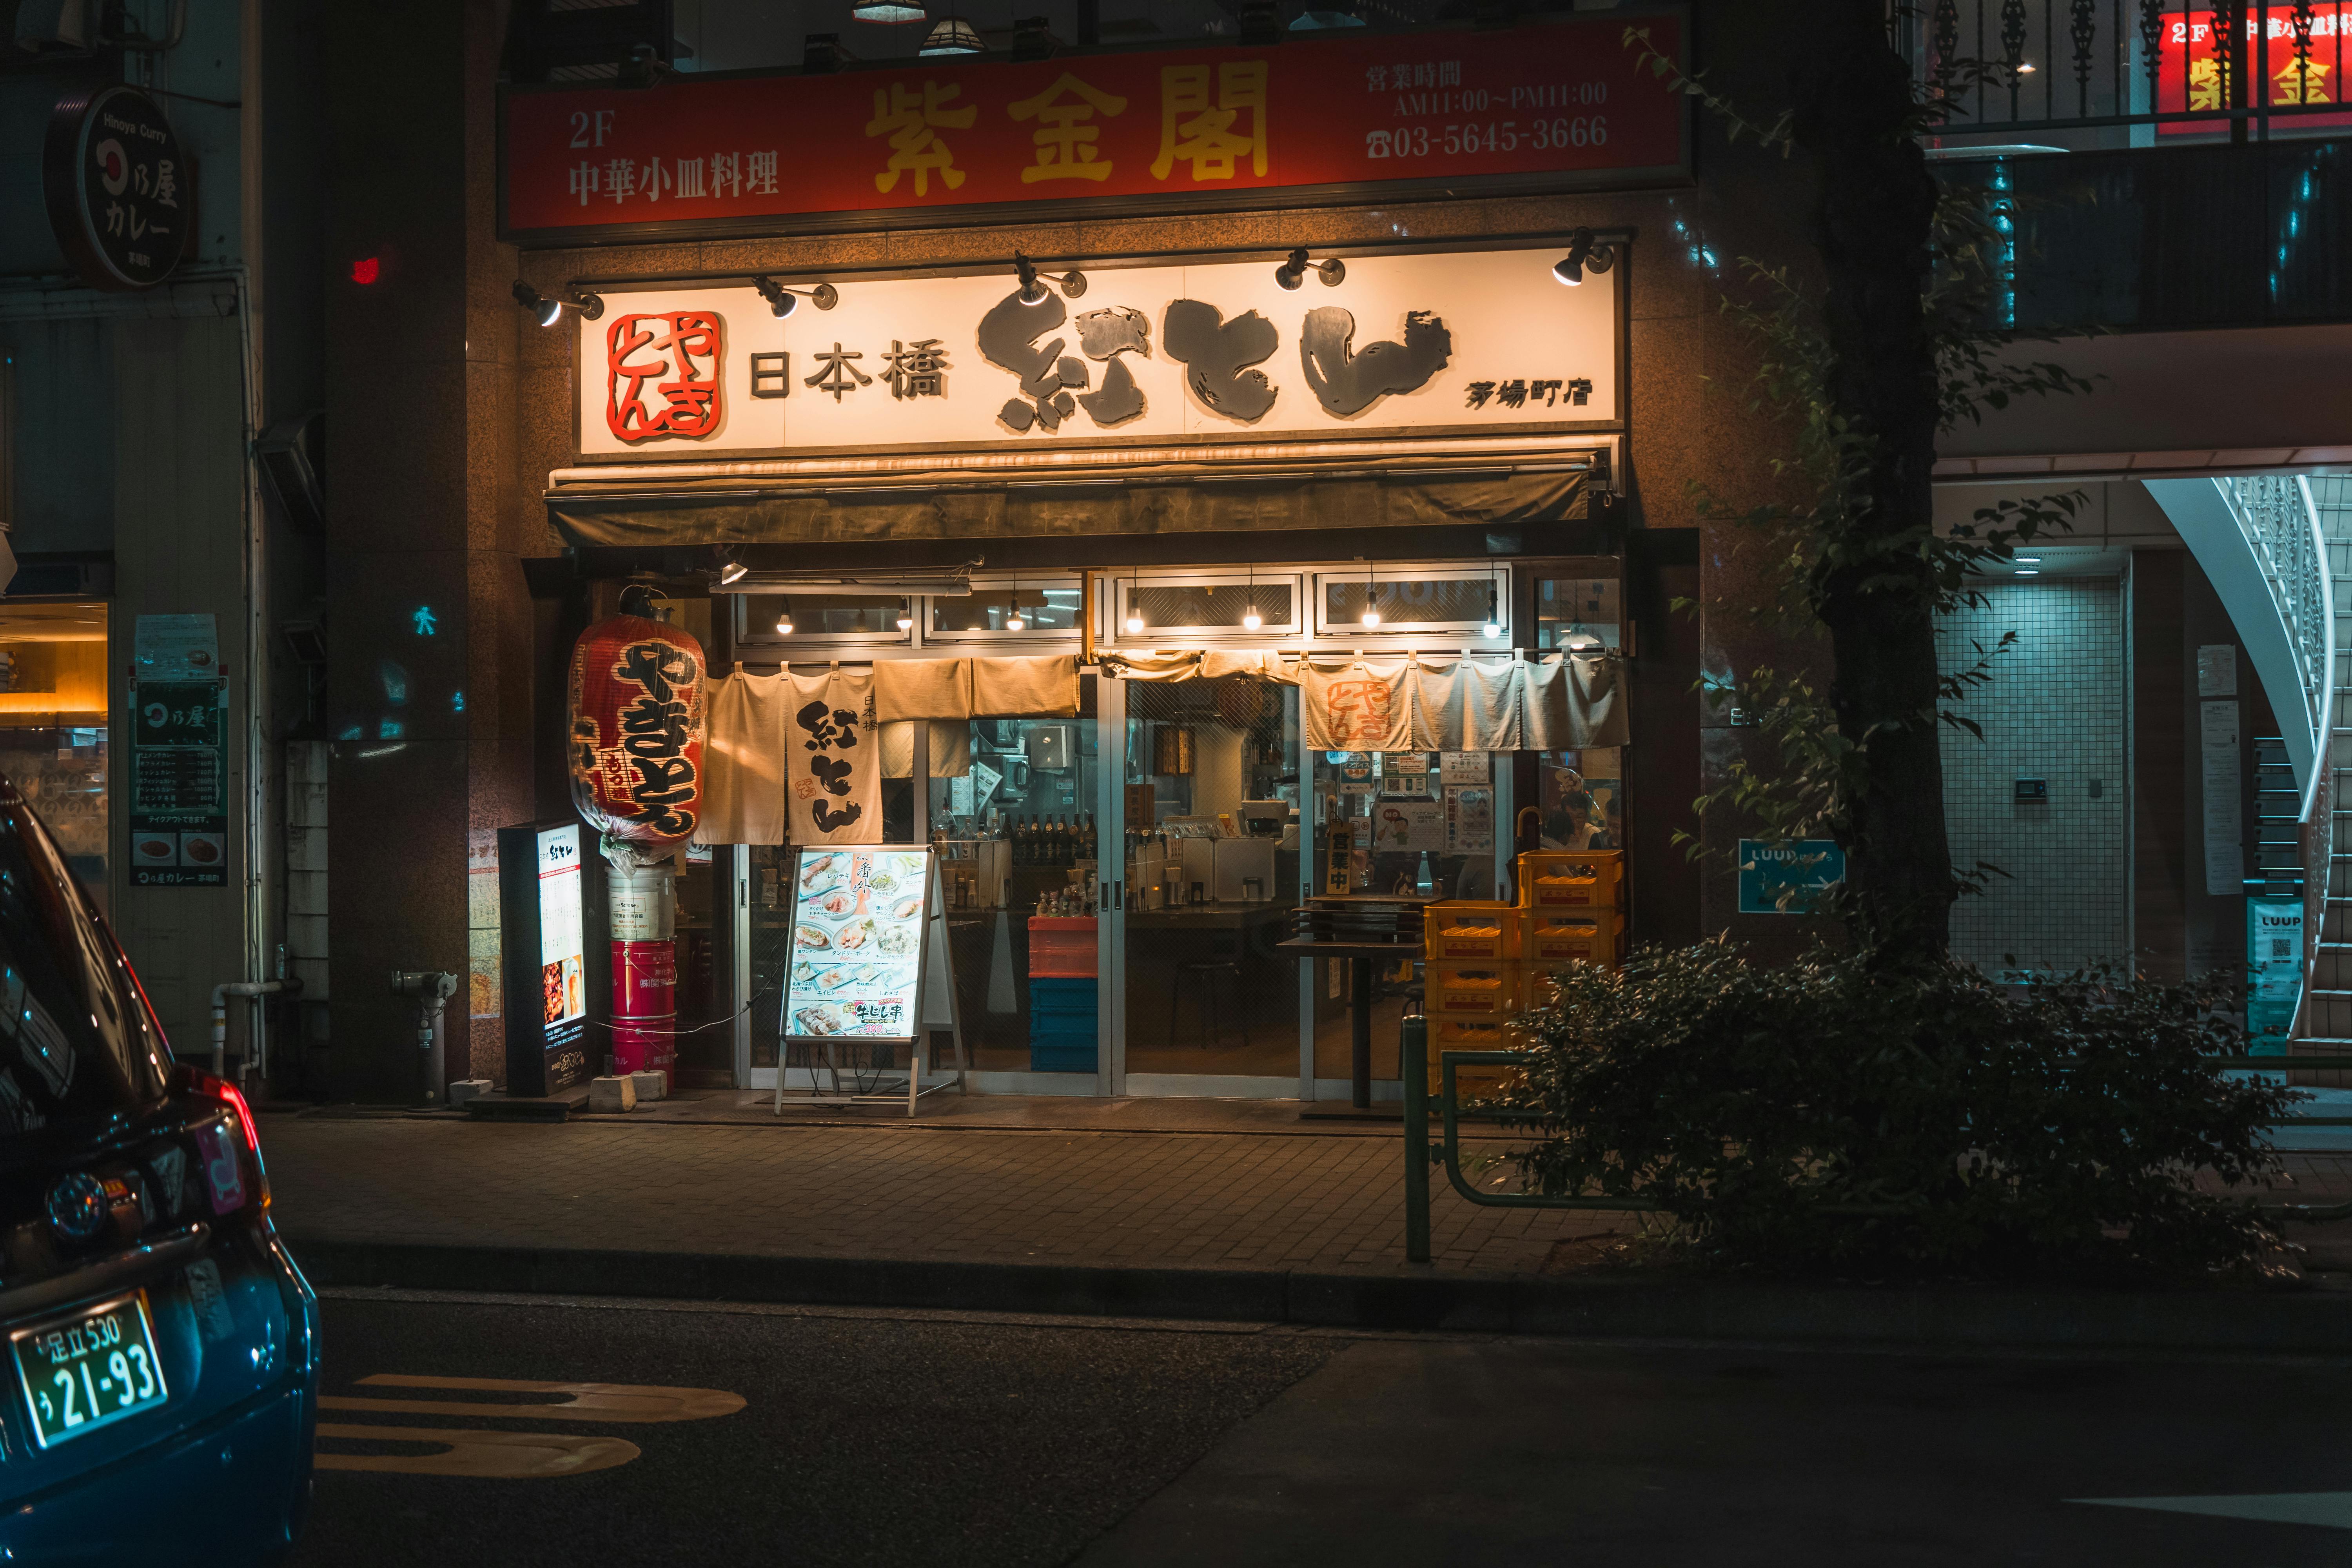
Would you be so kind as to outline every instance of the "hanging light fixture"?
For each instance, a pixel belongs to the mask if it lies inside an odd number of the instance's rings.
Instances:
[[[919,23],[928,19],[927,10],[916,0],[856,0],[850,14],[858,21],[885,25],[907,25]]]
[[[898,629],[902,632],[910,631],[914,624],[914,620],[910,599],[902,597],[897,619]]]
[[[1138,581],[1130,576],[1128,592],[1127,611],[1124,622],[1125,630],[1130,635],[1139,635],[1145,628],[1145,621],[1140,610]]]
[[[924,57],[971,55],[986,52],[980,37],[968,21],[959,16],[951,15],[937,22],[926,37],[917,53]]]
[[[1485,637],[1489,639],[1498,638],[1504,635],[1504,627],[1500,619],[1497,586],[1490,574],[1486,616],[1482,630]]]
[[[1242,623],[1244,629],[1255,631],[1261,628],[1262,619],[1255,595],[1254,563],[1250,569],[1250,584]]]
[[[1381,623],[1381,618],[1377,606],[1376,597],[1377,594],[1376,572],[1368,560],[1368,573],[1366,589],[1366,604],[1360,623],[1367,628],[1376,628]]]
[[[781,635],[790,635],[795,630],[788,596],[782,600],[782,608],[775,625],[776,632]]]
[[[1004,628],[1009,631],[1019,632],[1025,629],[1026,622],[1022,611],[1017,591],[1012,595],[1012,604],[1004,624]]]

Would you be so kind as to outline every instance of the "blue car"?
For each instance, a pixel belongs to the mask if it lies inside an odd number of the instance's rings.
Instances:
[[[69,872],[57,845],[13,785],[0,780],[0,1564],[269,1564],[288,1555],[306,1513],[311,1484],[319,1339],[317,1300],[276,1235],[252,1114],[234,1086],[173,1064],[162,1030],[123,952]]]

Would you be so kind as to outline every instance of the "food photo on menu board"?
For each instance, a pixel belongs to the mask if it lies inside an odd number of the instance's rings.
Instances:
[[[912,1037],[929,878],[928,850],[806,850],[798,864],[793,905],[793,951],[785,999],[786,1033],[793,1037]]]

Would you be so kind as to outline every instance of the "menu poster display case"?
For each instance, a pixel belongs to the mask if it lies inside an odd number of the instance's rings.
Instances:
[[[504,827],[499,830],[503,998],[509,1096],[529,1098],[549,1097],[587,1080],[593,1075],[585,1042],[586,996],[583,829],[577,821]]]
[[[784,1060],[779,1065],[776,1106],[782,1109],[797,1046],[811,1080],[808,1094],[822,1100],[906,1100],[911,1115],[925,1089],[922,1084],[931,1028],[948,1028],[954,1037],[960,1087],[964,1048],[949,965],[940,871],[932,850],[923,845],[799,850],[791,871],[792,945],[781,1007]],[[904,1085],[879,1094],[845,1090],[844,1072],[856,1079],[871,1071],[868,1044],[911,1046],[910,1064]],[[830,1090],[819,1087],[820,1073],[829,1077]]]

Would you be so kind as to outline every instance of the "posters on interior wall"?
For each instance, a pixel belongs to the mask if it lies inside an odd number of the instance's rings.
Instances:
[[[1446,812],[1443,803],[1425,800],[1382,801],[1373,814],[1374,849],[1379,852],[1416,852],[1443,853],[1447,849]]]
[[[2286,1055],[2288,1033],[2293,1025],[2301,993],[2304,907],[2299,900],[2249,900],[2247,903],[2248,970],[2247,1013],[2250,1055]]]
[[[1444,806],[1447,830],[1447,852],[1460,855],[1485,855],[1493,853],[1495,826],[1494,793],[1491,786],[1484,784],[1474,785],[1450,785],[1445,790]]]
[[[2202,815],[2206,891],[2209,896],[2231,896],[2243,891],[2243,859],[2239,705],[2235,700],[2201,700],[2199,705],[2203,810]]]

